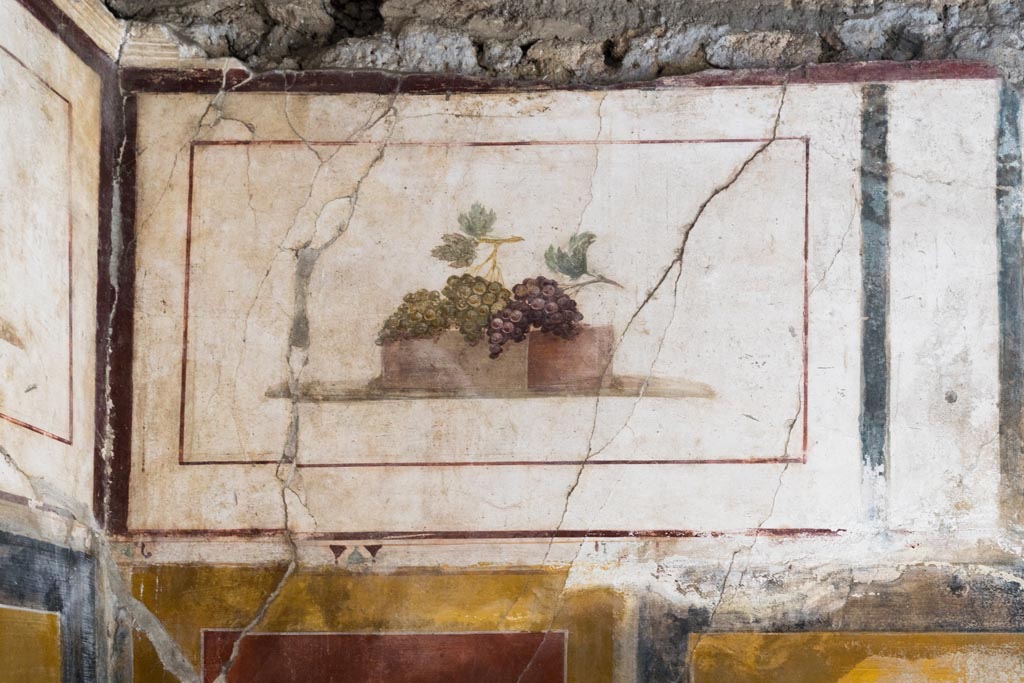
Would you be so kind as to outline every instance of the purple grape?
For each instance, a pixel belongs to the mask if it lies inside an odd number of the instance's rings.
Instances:
[[[489,337],[490,358],[498,358],[509,341],[518,342],[525,340],[531,330],[539,330],[544,333],[550,333],[564,339],[572,339],[580,332],[577,323],[584,318],[577,310],[577,302],[567,295],[557,282],[542,276],[526,279],[511,288],[513,299],[491,320],[491,328],[496,332]]]

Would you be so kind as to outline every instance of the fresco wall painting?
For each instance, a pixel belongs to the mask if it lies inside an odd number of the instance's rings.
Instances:
[[[264,680],[737,681],[1021,681],[1022,579],[1016,541],[1021,505],[1021,153],[1019,96],[988,67],[969,63],[817,66],[786,72],[707,74],[618,89],[501,88],[468,79],[340,73],[254,74],[222,63],[172,70],[115,67],[118,40],[85,32],[119,25],[93,6],[66,14],[44,0],[0,0],[0,256],[0,652],[0,679],[252,681]]]

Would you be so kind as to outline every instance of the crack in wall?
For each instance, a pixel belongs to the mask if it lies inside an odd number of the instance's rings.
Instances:
[[[114,597],[119,614],[123,612],[138,631],[150,639],[167,671],[182,681],[199,681],[198,675],[160,621],[131,594],[130,588],[126,585],[104,532],[96,525],[89,512],[72,500],[63,506],[77,523],[87,529],[93,544],[104,583]],[[741,166],[726,186],[712,194],[699,209],[697,215],[684,231],[680,249],[657,283],[634,313],[615,347],[621,342],[631,324],[667,281],[672,280],[672,317],[662,333],[652,362],[639,393],[622,425],[604,445],[593,448],[599,411],[600,392],[595,402],[594,415],[585,456],[565,497],[565,503],[555,529],[560,530],[565,522],[572,499],[589,461],[604,451],[629,426],[639,403],[644,397],[656,363],[665,343],[665,336],[675,316],[686,248],[690,235],[707,205],[736,181],[750,163],[770,145],[770,140]],[[284,574],[271,593],[265,598],[253,619],[247,624],[218,680],[225,680],[237,654],[237,650],[244,637],[259,627],[290,579],[299,568],[299,554],[292,526],[292,505],[305,505],[305,499],[297,482],[299,414],[293,398],[292,413],[287,438],[274,476],[279,483],[283,522],[282,535],[290,550],[290,559]],[[309,241],[296,252],[295,287],[296,291],[295,316],[288,355],[292,397],[298,394],[297,388],[306,362],[306,350],[309,345],[309,327],[305,312],[306,296],[316,264],[323,252],[341,237],[356,209],[358,186],[355,194],[337,198],[350,200],[351,208],[344,227],[323,246],[314,249]],[[749,556],[735,586],[739,591],[751,566],[751,557],[764,525],[772,518],[785,475],[789,467],[787,463],[780,473],[768,514],[757,527],[750,547],[736,549],[731,555],[708,624],[708,630],[712,629],[720,607],[724,604],[738,554],[744,552]],[[211,100],[199,118],[197,128],[188,144],[195,141],[204,131],[212,131],[223,122],[229,121],[238,123],[254,134],[256,129],[251,123],[224,116],[228,63],[225,59],[220,90]],[[114,287],[113,307],[107,325],[108,334],[113,335],[113,318],[121,303],[121,293],[118,286],[120,269],[128,264],[121,263],[124,246],[120,241],[121,227],[115,223],[112,229],[113,244],[110,265],[110,279]],[[37,500],[44,501],[50,498],[65,498],[59,491],[47,491],[52,488],[46,480],[33,477],[24,472],[10,453],[0,446],[0,454],[26,481]],[[102,428],[102,450],[107,481],[111,477],[110,463],[115,437],[109,421]],[[325,159],[295,128],[289,115],[286,101],[285,118],[295,134],[319,160],[317,176],[336,154],[337,150]],[[112,349],[110,344],[100,351],[105,359],[107,381],[103,398],[109,411],[115,410],[110,392],[110,362]],[[846,240],[853,227],[852,222],[843,235],[838,249],[811,293],[823,282],[845,247]],[[154,208],[155,213],[172,183],[183,146],[176,155],[166,182]],[[595,164],[590,183],[590,195],[580,215],[577,231],[581,228],[585,213],[593,202],[593,178],[597,171],[599,152],[595,145]],[[380,115],[375,118],[372,110],[360,131],[371,128],[390,113],[394,105],[394,95],[390,103]],[[583,551],[584,541],[581,541],[565,575],[567,584]],[[120,189],[115,180],[113,221],[120,221]],[[548,629],[552,626],[560,610],[566,589],[563,583]],[[786,93],[784,86],[772,136],[773,141],[778,128]],[[386,140],[377,156],[359,182],[360,186],[384,154]],[[114,166],[119,169],[124,163],[125,143],[122,139]],[[603,98],[598,108],[599,126],[597,139],[600,139],[604,124]],[[118,60],[123,52],[127,38],[127,25],[117,48]],[[783,453],[787,453],[796,418],[790,422]],[[951,184],[940,180],[894,171],[927,182]],[[844,602],[848,602],[853,588],[851,569]],[[261,281],[253,302],[255,306],[270,269]],[[536,658],[538,649],[519,677],[520,682]],[[109,491],[103,500],[103,509],[109,518]],[[553,540],[544,553],[544,565],[550,560]],[[312,197],[315,176],[302,209],[306,208]],[[968,475],[978,467],[979,451],[968,471]],[[595,517],[600,515],[612,494],[611,490]],[[128,95],[122,92],[122,111],[125,107]],[[699,633],[690,655],[695,652],[701,637]],[[1024,584],[1018,577],[1010,576],[1017,584]],[[143,225],[154,215],[150,214],[142,221]],[[317,521],[314,515],[309,515],[315,527]],[[797,416],[801,409],[799,391]],[[246,317],[246,328],[251,314],[251,308]],[[69,525],[67,542],[73,529]],[[294,355],[297,367],[291,367]],[[247,173],[250,164],[247,151]],[[247,81],[255,75],[250,71]],[[968,185],[974,189],[989,189]],[[990,570],[994,574],[1007,574]]]
[[[223,102],[227,89],[227,76],[232,67],[228,60],[223,60],[221,67],[221,86],[212,96],[199,116],[194,130],[182,144],[174,155],[171,167],[149,214],[137,221],[138,226],[137,231],[141,232],[159,210],[167,193],[172,185],[178,165],[183,153],[187,149],[200,137],[204,129],[212,130],[221,122]],[[248,72],[247,78],[238,84],[234,85],[231,89],[239,87],[254,76],[255,72]],[[215,112],[214,120],[210,123],[204,123],[211,111]],[[123,95],[127,95],[121,85]],[[137,155],[141,156],[142,150]]]
[[[789,81],[782,83],[780,97],[769,139],[762,144],[739,165],[723,184],[718,185],[698,207],[693,218],[683,227],[681,243],[675,256],[656,281],[654,286],[630,316],[613,346],[608,360],[604,365],[601,375],[603,385],[619,347],[642,311],[650,303],[667,280],[673,270],[677,270],[673,286],[673,302],[678,301],[678,285],[682,275],[683,263],[691,234],[709,205],[736,182],[753,161],[757,158],[776,140],[784,106]],[[593,441],[596,432],[602,393],[599,389],[595,398],[593,418],[587,444],[587,451],[576,473],[574,480],[565,497],[565,503],[556,528],[560,530],[568,510],[571,497],[578,486],[587,463],[594,456]],[[644,382],[645,386],[649,384],[658,353]],[[664,341],[664,333],[657,348],[659,354]],[[644,397],[642,392],[634,403],[634,407]],[[673,305],[673,317],[677,306]],[[545,552],[545,563],[549,555]]]
[[[35,501],[53,508],[60,514],[70,520],[63,539],[63,546],[72,547],[72,536],[77,526],[87,534],[89,547],[95,560],[106,591],[105,595],[113,598],[112,608],[123,611],[134,628],[149,639],[166,671],[183,683],[200,683],[200,678],[179,646],[160,621],[146,606],[133,596],[123,577],[105,531],[99,525],[88,506],[77,501],[53,486],[44,478],[34,476],[25,471],[6,448],[0,445],[0,457],[24,480],[31,490]],[[105,624],[109,635],[110,624]]]
[[[24,470],[14,457],[4,446],[0,445],[0,454],[5,464],[13,470],[16,474],[22,478],[32,493],[32,498],[40,504],[46,504],[46,497],[41,489],[46,489],[51,493],[60,493],[50,485],[45,479],[33,476]],[[61,508],[61,512],[70,512]]]
[[[377,118],[370,117],[349,139],[367,130],[388,115],[392,114],[391,122],[376,154],[370,161],[347,196],[349,200],[349,210],[330,238],[318,246],[312,246],[317,234],[311,234],[303,245],[295,249],[294,296],[294,310],[288,342],[287,361],[289,368],[289,388],[291,414],[287,436],[275,475],[279,483],[283,520],[282,534],[288,546],[290,558],[285,571],[271,592],[262,602],[254,617],[241,631],[215,682],[226,683],[229,673],[237,660],[243,640],[262,624],[267,614],[299,567],[300,561],[298,548],[290,522],[289,494],[304,507],[303,496],[293,487],[298,471],[298,445],[300,421],[299,404],[301,377],[307,363],[310,340],[307,306],[308,292],[312,275],[321,256],[345,234],[357,209],[362,186],[383,159],[397,123],[398,115],[395,103],[398,94],[397,90],[390,97],[383,113]],[[299,214],[308,204],[312,197],[317,179],[322,170],[342,148],[342,145],[326,157],[321,156],[288,120],[288,124],[297,137],[316,155],[320,163],[310,183],[310,190],[288,233],[295,227]],[[307,510],[316,525],[315,517]],[[287,119],[287,99],[285,106]]]
[[[788,76],[783,82],[769,138],[755,149],[729,176],[725,182],[715,187],[698,207],[693,218],[682,229],[681,243],[674,257],[630,318],[612,348],[601,374],[602,386],[618,349],[629,330],[642,311],[652,300],[674,269],[676,274],[673,284],[673,304],[672,315],[662,334],[647,376],[644,381],[644,387],[650,382],[654,368],[675,314],[678,300],[678,286],[681,279],[689,238],[710,204],[736,183],[753,161],[763,154],[777,138],[785,103],[788,86]],[[593,418],[586,452],[564,497],[564,504],[557,523],[554,528],[556,532],[562,529],[574,494],[579,485],[586,467],[594,454],[593,441],[598,422],[599,406],[602,394],[600,388],[595,398]],[[585,535],[568,567],[565,579],[560,588],[547,625],[544,631],[546,639],[562,607],[566,590],[574,568],[579,559],[586,541]],[[788,462],[780,473],[779,483],[773,495],[769,515],[758,525],[750,550],[756,544],[758,534],[773,513],[777,496],[782,484],[782,476],[789,467]],[[516,681],[520,683],[534,662],[543,645],[543,641],[535,650]],[[797,421],[796,417],[788,422],[783,456],[788,452],[791,435]],[[548,565],[556,534],[551,535],[540,566]],[[615,434],[622,433],[644,393],[642,389],[624,424]],[[797,418],[803,406],[802,389],[798,389]],[[725,579],[727,581],[738,550],[731,557]],[[518,599],[512,603],[503,620],[507,618]]]
[[[840,243],[829,262],[823,270],[819,278],[808,290],[808,297],[812,296],[819,287],[824,283],[840,255],[844,252],[847,239],[852,232],[855,225],[857,224],[859,217],[858,213],[854,212],[851,216],[849,223],[840,240]]]
[[[606,91],[602,95],[597,107],[598,128],[594,138],[594,158],[593,167],[590,174],[589,182],[587,183],[588,193],[586,201],[581,209],[574,234],[578,234],[581,230],[587,212],[593,203],[594,199],[594,183],[600,164],[601,139],[604,128],[604,120],[603,109],[610,92]]]
[[[126,612],[133,627],[149,640],[166,670],[182,683],[199,683],[199,676],[179,646],[157,617],[133,596],[121,574],[105,531],[100,528],[88,509],[61,495],[64,508],[71,514],[73,519],[88,531],[99,570],[107,589],[106,597],[113,599],[107,610]],[[111,253],[108,277],[114,289],[110,315],[107,324],[107,347],[99,350],[104,362],[106,377],[103,400],[107,403],[107,423],[99,427],[102,443],[101,451],[104,462],[104,476],[109,483],[112,476],[111,462],[116,436],[113,432],[111,414],[117,408],[112,402],[111,363],[114,320],[120,310],[121,302],[120,282],[121,268],[135,265],[123,263],[126,246],[123,241],[124,227],[121,223],[122,189],[120,183],[127,145],[127,135],[120,140],[115,161],[112,204]],[[211,99],[199,119],[195,130],[186,142],[177,150],[167,179],[151,214],[140,223],[140,229],[153,216],[173,181],[178,162],[184,150],[200,136],[205,128],[211,130],[224,121],[237,121],[253,134],[256,129],[246,122],[224,116],[223,103],[227,88],[227,75],[230,65],[226,59],[222,69],[222,87]],[[103,503],[104,519],[110,519],[111,493],[109,486],[104,489]],[[122,120],[125,119],[129,95],[120,84]],[[125,26],[118,54],[122,52],[128,37],[128,30]],[[111,624],[107,622],[108,642],[112,642]],[[205,123],[211,111],[217,112],[212,122]],[[39,494],[33,481],[28,478],[37,498]],[[13,461],[5,451],[5,460]]]
[[[61,502],[59,506],[77,524],[86,530],[97,566],[100,583],[100,604],[96,606],[97,612],[105,617],[98,626],[106,632],[106,641],[116,649],[118,624],[125,620],[149,640],[167,671],[183,683],[199,683],[199,677],[178,645],[151,611],[133,596],[121,573],[105,531],[99,524],[90,509],[51,487],[43,480],[38,481],[23,470],[6,450],[2,448],[4,460],[13,466],[29,484],[35,498],[45,502],[47,492]],[[115,333],[115,321],[122,308],[121,276],[123,268],[133,268],[135,264],[123,262],[131,247],[124,242],[125,227],[122,223],[123,189],[121,185],[128,146],[128,136],[125,132],[117,144],[117,153],[113,161],[111,189],[110,248],[107,278],[112,290],[110,310],[107,318],[103,346],[96,348],[97,360],[104,369],[103,393],[96,399],[105,403],[104,423],[95,426],[102,466],[102,476],[108,485],[104,486],[100,503],[103,520],[111,520],[111,490],[109,484],[113,477],[112,462],[116,439],[112,417],[118,408],[114,403],[111,371]],[[126,92],[118,77],[119,120],[126,121],[130,94]],[[114,63],[119,62],[129,39],[130,25],[123,23]],[[73,526],[69,524],[64,543],[69,546]],[[108,664],[117,653],[107,650]],[[122,673],[114,668],[110,676],[119,677]]]
[[[732,552],[731,556],[718,592],[718,596],[709,613],[706,627],[697,632],[693,643],[688,652],[687,669],[692,669],[692,660],[704,634],[713,630],[716,616],[725,600],[727,590],[737,556],[742,552],[747,555],[748,560],[741,573],[736,586],[741,589],[752,560],[753,553],[765,525],[773,517],[778,497],[783,485],[783,480],[792,463],[786,462],[784,467],[780,470],[777,483],[771,499],[768,512],[756,526],[751,543],[745,548],[738,548]],[[794,428],[803,409],[805,399],[801,385],[797,390],[797,408],[793,416],[788,422],[788,429],[782,451],[782,457],[787,458]]]
[[[131,592],[123,580],[105,535],[93,521],[83,524],[89,531],[100,569],[113,600],[112,610],[126,610],[134,628],[147,637],[167,671],[183,683],[198,683],[199,676],[162,624]],[[293,414],[286,443],[275,476],[280,484],[283,524],[282,535],[289,546],[291,559],[281,580],[243,631],[221,675],[226,676],[237,655],[237,646],[246,634],[257,628],[291,576],[298,569],[298,550],[290,522],[289,495],[304,507],[303,496],[294,488],[297,466],[298,409],[293,399]],[[369,130],[390,113],[395,115],[384,142],[350,196],[350,211],[335,234],[323,246],[312,248],[309,242],[297,251],[296,288],[297,317],[305,311],[300,297],[309,283],[309,277],[318,257],[342,236],[356,209],[359,187],[383,156],[398,117],[394,104],[399,91],[397,87],[378,116],[373,109],[363,123],[350,137]],[[140,229],[154,215],[171,185],[181,154],[206,130],[212,130],[225,121],[239,122],[250,134],[255,134],[255,126],[249,122],[226,116],[224,112],[229,64],[224,61],[221,88],[210,100],[199,117],[195,130],[175,154],[171,169],[151,214],[140,223]],[[113,245],[109,276],[115,287],[115,296],[108,328],[111,334],[119,302],[118,286],[123,250],[121,239],[119,170],[124,162],[126,139],[122,139],[115,165]],[[295,396],[305,359],[308,335],[304,342],[292,335],[288,357],[292,387]],[[103,427],[103,450],[107,481],[111,477],[110,461],[115,437],[109,419]],[[27,480],[38,499],[40,484],[19,468],[11,455],[3,449],[3,455]],[[105,390],[108,409],[113,409],[110,393],[110,356],[112,349],[110,343],[105,350],[107,379]],[[80,524],[92,517],[68,510],[69,514]],[[111,493],[106,490],[103,503],[105,512],[109,515]],[[317,155],[320,162],[317,174],[342,147],[325,159]],[[128,94],[122,90],[122,108],[127,106]],[[295,131],[311,151],[316,151],[306,139]]]

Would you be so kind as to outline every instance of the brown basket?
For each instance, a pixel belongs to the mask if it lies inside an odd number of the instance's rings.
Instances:
[[[597,391],[601,386],[604,376],[611,377],[611,360],[614,343],[614,332],[612,326],[583,326],[577,336],[570,340],[561,339],[552,334],[535,332],[529,336],[527,383],[528,390],[536,391]]]
[[[526,343],[510,343],[498,359],[490,359],[486,342],[482,341],[472,346],[468,345],[459,332],[448,329],[435,339],[404,340],[384,344],[381,348],[382,372],[375,385],[386,390],[443,391],[461,391],[492,394],[507,391],[526,391],[527,355]]]

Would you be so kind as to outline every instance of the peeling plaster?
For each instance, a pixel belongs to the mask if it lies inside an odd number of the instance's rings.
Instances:
[[[643,80],[716,68],[789,68],[810,63],[874,60],[981,59],[1000,67],[1015,84],[1024,78],[1022,15],[1016,4],[1002,0],[960,0],[949,4],[925,0],[877,3],[692,2],[552,2],[532,3],[516,0],[462,3],[451,0],[360,2],[366,17],[361,25],[307,0],[276,4],[269,15],[249,0],[225,4],[206,0],[158,6],[138,0],[107,0],[114,13],[137,24],[159,26],[182,42],[183,50],[204,53],[211,58],[234,57],[259,70],[330,68],[486,75],[500,79],[582,83],[601,83]]]
[[[145,635],[153,645],[167,670],[182,683],[199,683],[199,676],[163,625],[144,604],[134,597],[129,586],[124,579],[117,557],[118,552],[111,544],[104,529],[99,526],[88,507],[69,497],[42,478],[32,476],[23,470],[12,455],[4,448],[0,446],[0,454],[7,465],[13,468],[32,490],[34,501],[58,511],[73,521],[66,529],[63,545],[73,547],[72,536],[76,531],[84,531],[88,537],[87,546],[97,563],[101,586],[100,594],[104,609],[110,613],[119,613],[130,623],[135,630]],[[107,624],[108,638],[112,635],[113,624]]]

